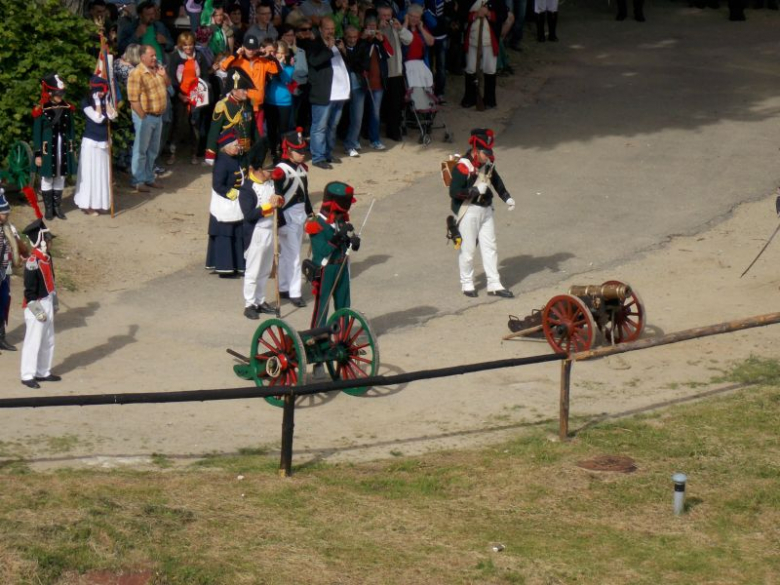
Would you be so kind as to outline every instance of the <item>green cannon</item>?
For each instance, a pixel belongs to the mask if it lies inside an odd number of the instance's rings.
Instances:
[[[379,365],[379,350],[377,342],[371,331],[369,322],[363,314],[353,309],[343,308],[332,314],[324,327],[301,331],[297,331],[282,319],[274,318],[264,321],[253,334],[249,358],[230,351],[233,356],[240,357],[245,363],[234,365],[234,372],[240,378],[254,381],[258,387],[275,387],[300,386],[306,383],[308,365],[324,366],[332,380],[356,380],[376,375]],[[342,391],[353,396],[364,394],[369,388],[349,388]],[[283,397],[266,397],[269,403],[276,406],[283,406]]]
[[[5,186],[13,190],[20,190],[24,187],[34,185],[37,168],[35,167],[33,152],[29,144],[23,141],[17,141],[11,147],[5,160],[6,165],[4,169],[0,169],[0,177]]]

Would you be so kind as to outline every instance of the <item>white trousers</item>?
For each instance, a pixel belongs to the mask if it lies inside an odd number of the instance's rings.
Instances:
[[[64,189],[65,183],[65,176],[58,177],[41,177],[41,191],[51,191],[49,190],[61,191]]]
[[[474,279],[474,255],[478,240],[481,253],[483,266],[487,279],[487,291],[495,291],[503,289],[497,267],[498,263],[493,208],[470,205],[466,211],[459,225],[459,229],[462,237],[462,243],[459,252],[459,263],[461,287],[463,291],[471,291],[475,290]]]
[[[273,229],[271,221],[261,219],[255,227],[250,244],[244,255],[246,260],[244,277],[243,292],[246,307],[262,304],[265,300],[267,283],[273,263]]]
[[[487,75],[492,75],[496,73],[497,67],[497,57],[493,53],[492,46],[483,46],[481,58],[481,65],[483,73]],[[471,75],[476,73],[477,57],[477,46],[470,46],[467,53],[466,60],[465,73]]]
[[[301,251],[306,215],[304,204],[298,204],[283,212],[285,217],[286,225],[279,229],[280,254],[279,269],[279,285],[280,291],[289,292],[290,298],[300,298],[302,293]]]
[[[558,0],[535,0],[535,11],[537,14],[542,13],[546,11],[553,12],[558,12]]]
[[[49,296],[39,301],[45,312],[47,317],[45,322],[38,321],[29,308],[25,308],[24,313],[26,329],[21,355],[21,380],[31,380],[37,377],[45,377],[51,374],[51,368],[55,346],[54,331],[54,315],[52,297]]]

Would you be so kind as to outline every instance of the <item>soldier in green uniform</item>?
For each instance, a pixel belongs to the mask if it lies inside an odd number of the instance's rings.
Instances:
[[[258,143],[259,135],[255,122],[251,103],[247,101],[247,90],[255,88],[254,84],[250,77],[241,69],[234,68],[227,71],[226,85],[229,90],[226,97],[216,103],[214,110],[207,140],[205,159],[207,164],[213,165],[219,150],[218,143],[219,136],[231,129],[235,129],[240,149],[240,159],[242,168],[247,169],[251,153]]]
[[[55,216],[61,219],[66,219],[61,207],[62,197],[66,176],[76,173],[76,162],[74,154],[74,137],[73,114],[75,107],[64,101],[65,85],[58,74],[51,74],[42,79],[42,90],[40,103],[33,109],[33,139],[35,163],[41,175],[41,189],[45,210],[45,220],[52,220]]]
[[[313,282],[313,294],[316,299],[311,323],[312,327],[323,326],[326,322],[330,297],[332,296],[335,310],[350,306],[350,280],[348,260],[350,250],[358,251],[360,244],[360,237],[354,233],[354,228],[349,222],[349,209],[354,200],[354,188],[345,183],[336,181],[327,184],[324,190],[323,200],[319,214],[306,223],[305,230],[309,235],[311,240],[314,269]]]

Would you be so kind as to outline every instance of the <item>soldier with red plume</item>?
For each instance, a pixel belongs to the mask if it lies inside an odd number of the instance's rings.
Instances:
[[[483,266],[487,279],[488,295],[512,299],[513,294],[502,286],[499,276],[493,205],[493,191],[506,203],[509,211],[514,210],[515,202],[509,193],[495,168],[493,148],[494,142],[494,132],[489,129],[472,129],[469,140],[470,152],[460,159],[452,171],[452,178],[449,190],[451,201],[451,208],[456,217],[455,224],[462,238],[459,255],[460,280],[463,294],[468,297],[478,297],[475,289],[473,260],[477,242],[480,246]]]

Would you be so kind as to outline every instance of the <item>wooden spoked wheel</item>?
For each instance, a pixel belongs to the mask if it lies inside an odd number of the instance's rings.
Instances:
[[[579,298],[566,294],[553,297],[544,308],[542,314],[542,325],[545,336],[549,344],[555,351],[569,354],[589,350],[592,346],[595,335],[595,324],[590,310]]]
[[[269,319],[262,323],[255,332],[252,340],[250,365],[254,373],[254,379],[256,384],[261,387],[280,387],[299,386],[304,384],[307,367],[307,360],[303,344],[297,332],[284,321],[279,319]],[[281,395],[264,398],[268,403],[280,407],[284,405],[284,399]]]
[[[326,361],[326,366],[330,375],[333,380],[355,380],[376,375],[379,367],[379,347],[371,331],[368,319],[361,313],[353,309],[343,308],[331,315],[327,322],[328,327],[337,324],[337,331],[332,337],[332,347],[329,354],[334,358]],[[369,387],[344,389],[343,392],[355,396],[365,394]]]
[[[613,318],[605,323],[601,330],[607,342],[611,344],[618,344],[638,340],[645,326],[646,320],[646,311],[640,296],[626,283],[614,280],[610,280],[602,284],[607,285],[617,284],[629,286],[631,293],[624,301],[613,301],[620,304],[612,310]]]
[[[7,171],[10,176],[10,183],[15,184],[18,189],[33,184],[36,170],[34,163],[33,151],[28,143],[23,141],[17,141],[11,147],[7,161]]]

